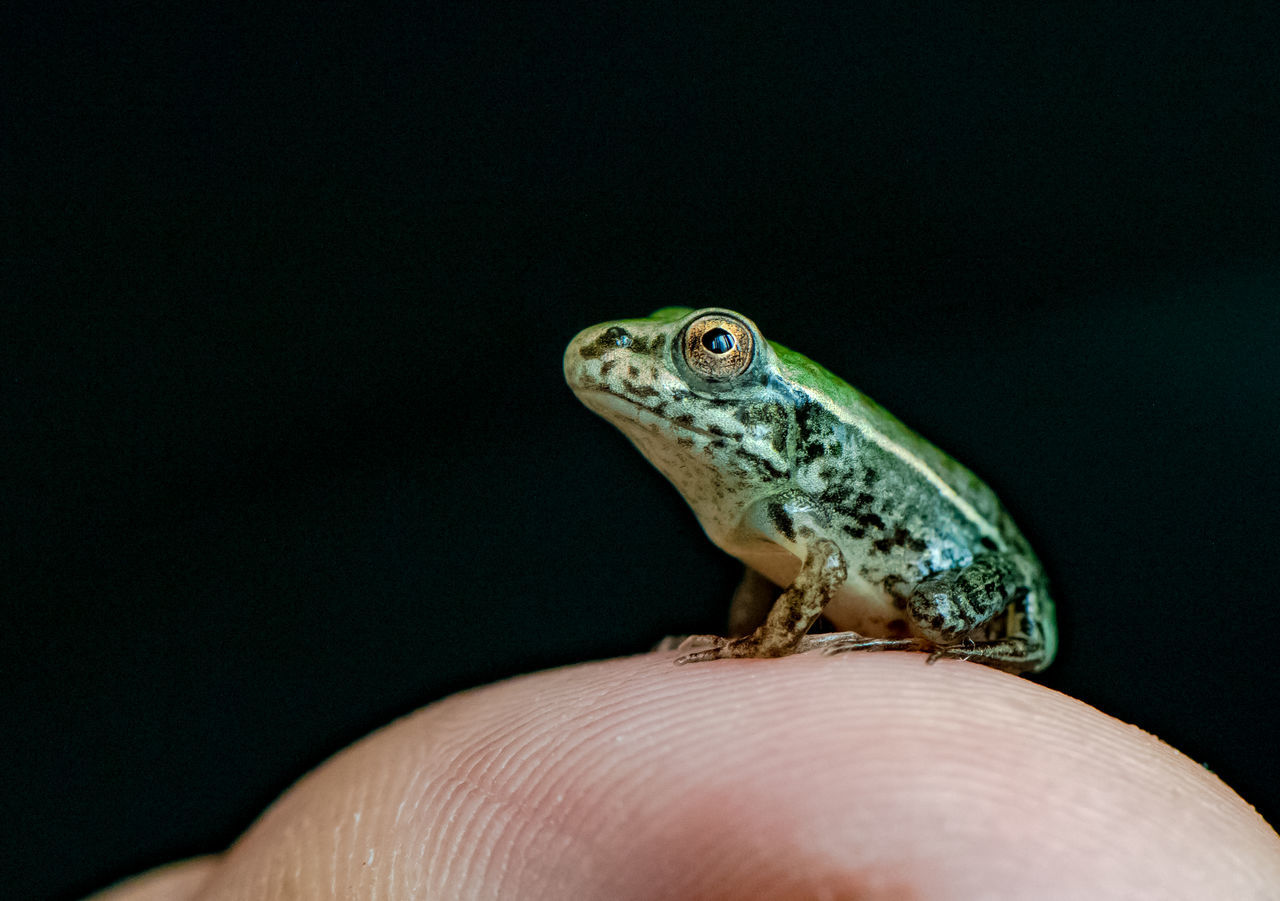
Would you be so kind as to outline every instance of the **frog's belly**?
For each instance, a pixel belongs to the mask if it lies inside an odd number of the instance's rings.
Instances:
[[[869,637],[907,637],[915,633],[903,602],[852,572],[847,575],[845,583],[824,609],[824,617],[839,631],[853,631]],[[776,545],[752,548],[753,553],[738,553],[739,558],[777,585],[784,587],[791,584],[799,573],[800,563],[798,558]]]
[[[859,586],[848,586],[834,597],[824,610],[824,615],[838,631],[853,631],[869,637],[904,637],[914,634],[909,617],[901,601],[890,596],[877,587],[864,583]]]

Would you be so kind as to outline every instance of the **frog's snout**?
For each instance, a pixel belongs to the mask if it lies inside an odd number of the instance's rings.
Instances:
[[[632,335],[627,329],[615,324],[593,326],[578,333],[570,342],[564,354],[563,367],[566,380],[575,390],[593,387],[598,380],[597,376],[612,363],[607,363],[620,350],[631,348],[634,342]]]
[[[600,331],[597,329],[586,329],[578,333],[568,344],[563,355],[563,371],[565,379],[571,388],[578,388],[585,368],[585,360],[581,350],[584,340],[590,340],[590,333]]]

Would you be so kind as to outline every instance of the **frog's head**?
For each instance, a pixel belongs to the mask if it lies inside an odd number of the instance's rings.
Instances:
[[[759,486],[761,482],[786,476],[786,437],[794,403],[787,380],[779,378],[776,353],[751,320],[729,310],[667,307],[646,318],[605,323],[583,330],[570,343],[563,358],[566,380],[584,404],[620,428],[651,461],[671,479],[700,513],[700,501]]]

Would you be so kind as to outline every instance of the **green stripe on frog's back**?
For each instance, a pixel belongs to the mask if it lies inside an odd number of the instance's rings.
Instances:
[[[770,340],[782,371],[796,390],[811,396],[817,409],[829,412],[883,451],[910,468],[936,488],[982,534],[1007,544],[1013,535],[1015,543],[1022,543],[1007,514],[993,492],[968,469],[909,428],[874,400],[810,359]],[[812,442],[819,436],[810,435],[800,440]],[[799,416],[800,423],[803,429],[804,417]]]

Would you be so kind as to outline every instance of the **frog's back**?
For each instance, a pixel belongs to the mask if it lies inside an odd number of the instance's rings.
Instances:
[[[1025,547],[1026,543],[994,492],[966,467],[907,426],[873,399],[806,357],[771,341],[781,368],[796,388],[811,395],[824,393],[815,400],[841,419],[848,428],[855,431],[887,453],[905,462],[923,478],[936,478],[979,518],[997,531],[1006,543]],[[798,386],[821,386],[804,388]]]

